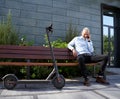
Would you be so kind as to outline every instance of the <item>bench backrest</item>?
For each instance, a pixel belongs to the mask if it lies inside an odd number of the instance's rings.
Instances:
[[[50,48],[49,47],[35,46],[24,46],[8,45],[0,45],[0,58],[14,58],[29,59],[52,59],[51,54]],[[72,55],[71,51],[66,48],[54,48],[53,51],[54,51],[55,59],[63,59],[61,60],[66,59],[74,59],[73,55]]]

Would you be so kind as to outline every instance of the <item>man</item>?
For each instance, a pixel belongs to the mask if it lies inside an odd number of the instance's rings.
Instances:
[[[107,64],[108,58],[108,56],[106,55],[95,55],[93,54],[94,52],[93,44],[90,37],[90,32],[88,28],[87,27],[83,28],[83,29],[81,33],[81,36],[78,36],[74,38],[68,43],[68,47],[72,52],[74,57],[77,57],[78,60],[81,73],[85,80],[84,83],[84,85],[89,86],[90,84],[88,77],[88,73],[85,63],[98,62],[102,61],[101,68],[98,73],[98,76],[96,78],[96,82],[100,83],[109,84],[104,78],[103,79],[105,69]]]

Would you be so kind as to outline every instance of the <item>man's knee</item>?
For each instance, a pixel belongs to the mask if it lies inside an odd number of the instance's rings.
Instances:
[[[79,56],[78,57],[78,61],[80,62],[84,62],[85,60],[83,56],[81,55]]]

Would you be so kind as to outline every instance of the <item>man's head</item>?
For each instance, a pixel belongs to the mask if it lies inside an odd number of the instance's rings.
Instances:
[[[89,28],[85,27],[85,29],[84,27],[81,33],[81,35],[85,38],[90,38],[90,32]]]

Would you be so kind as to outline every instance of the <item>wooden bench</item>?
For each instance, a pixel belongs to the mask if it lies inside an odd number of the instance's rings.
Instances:
[[[10,62],[8,61],[0,61],[0,66],[53,66],[53,60],[52,62],[51,52],[49,47],[35,46],[24,46],[8,45],[0,45],[0,59],[15,59],[15,60]],[[55,48],[53,49],[54,51],[55,58],[57,61],[57,66],[78,66],[78,62],[74,61],[75,60],[76,60],[73,56],[71,51],[66,48]],[[97,63],[89,63],[91,64],[87,64],[85,65],[94,66],[94,68]],[[40,60],[36,62],[32,60]],[[67,59],[67,63],[66,61]],[[15,61],[16,60],[18,61]]]

